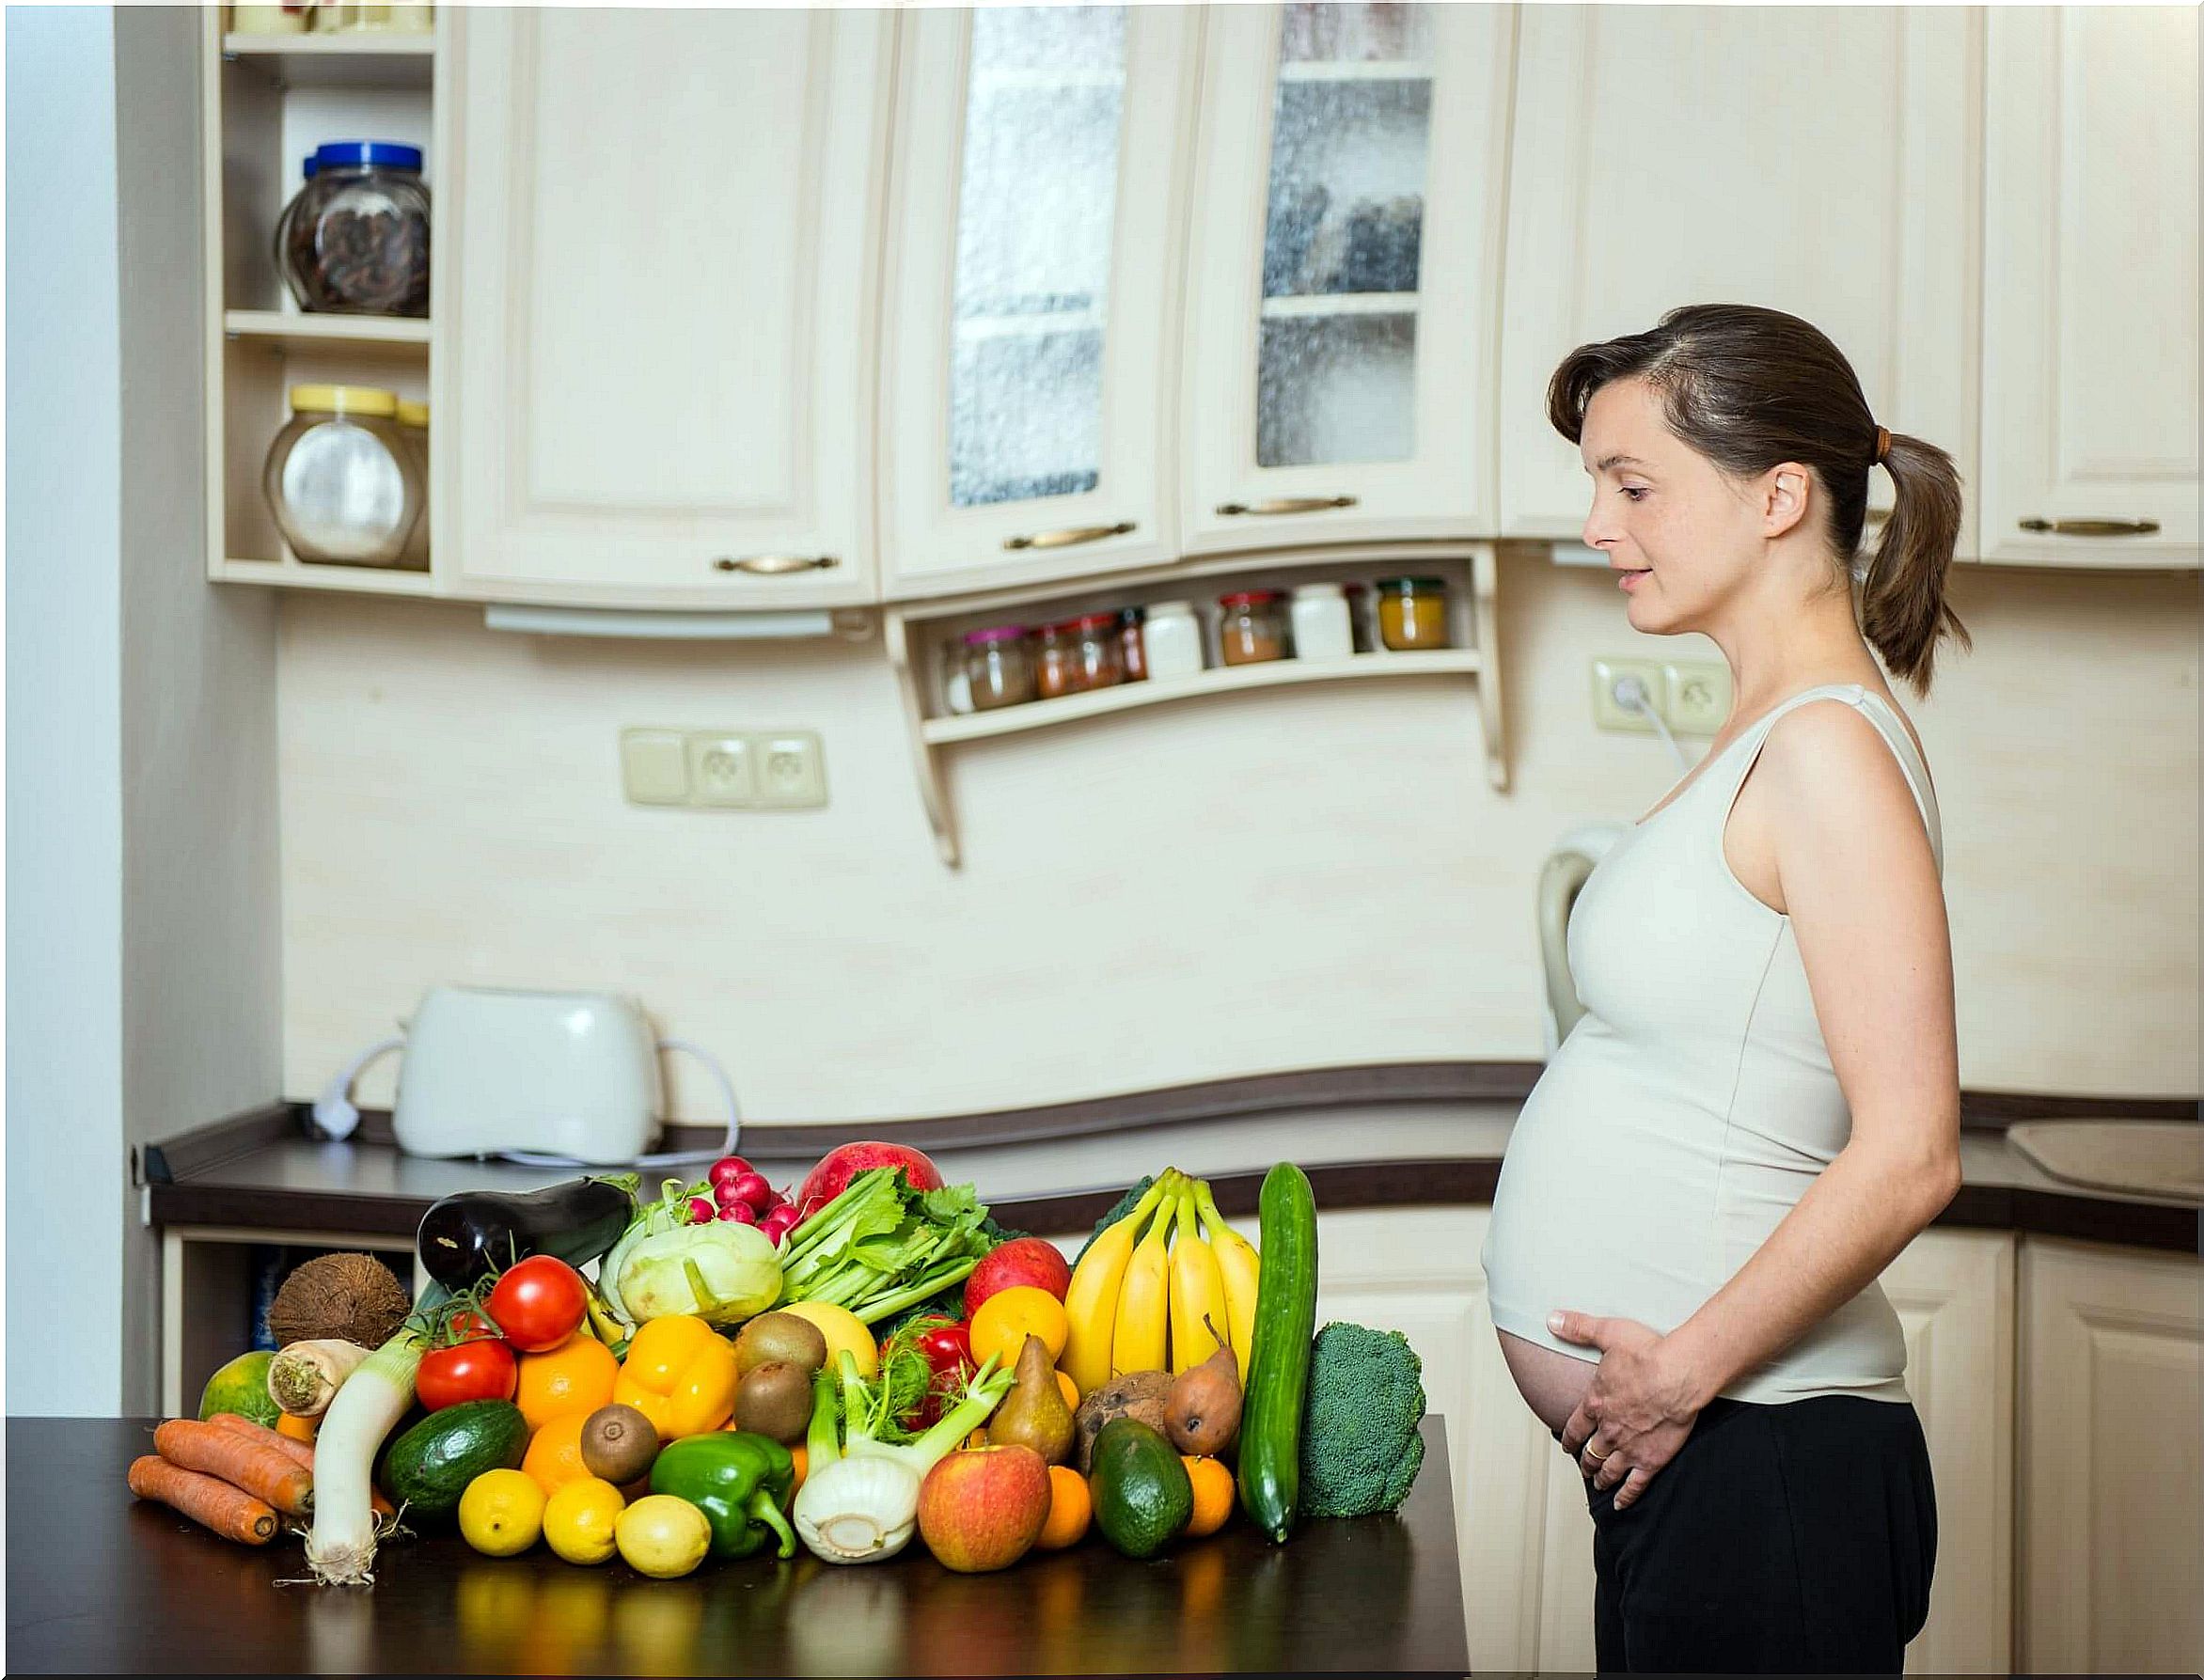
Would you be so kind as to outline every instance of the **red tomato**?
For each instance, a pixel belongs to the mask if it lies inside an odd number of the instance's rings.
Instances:
[[[478,1339],[425,1353],[416,1377],[416,1393],[423,1407],[432,1412],[472,1400],[512,1400],[516,1389],[517,1362],[512,1344],[502,1340]]]
[[[527,1353],[545,1352],[563,1344],[580,1326],[587,1311],[587,1285],[575,1268],[552,1255],[535,1255],[523,1260],[500,1276],[484,1303],[490,1315],[515,1350]]]
[[[960,1382],[976,1368],[970,1345],[968,1322],[955,1322],[930,1329],[915,1339],[915,1347],[924,1358],[937,1377],[952,1379]]]

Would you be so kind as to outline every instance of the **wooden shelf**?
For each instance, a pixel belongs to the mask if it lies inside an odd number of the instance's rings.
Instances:
[[[437,593],[432,572],[299,562],[227,558],[218,562],[213,572],[216,580],[332,590],[409,596],[432,596]]]
[[[1265,320],[1361,316],[1392,316],[1416,313],[1421,300],[1419,292],[1397,292],[1317,293],[1267,297],[1262,301],[1261,314]]]
[[[226,336],[288,347],[356,349],[426,353],[431,339],[431,322],[425,319],[334,314],[291,314],[276,310],[230,309],[224,313],[223,325]]]
[[[923,725],[923,739],[930,745],[944,745],[1032,730],[1120,712],[1210,695],[1329,682],[1474,673],[1483,667],[1477,650],[1437,650],[1419,653],[1374,652],[1324,661],[1289,659],[1247,666],[1215,667],[1179,679],[1148,681],[976,714],[930,719]]]
[[[1429,81],[1435,75],[1432,64],[1421,60],[1310,61],[1282,62],[1278,71],[1278,81],[1316,83]]]
[[[430,86],[436,47],[433,34],[286,35],[248,35],[230,33],[221,37],[222,56],[263,68],[276,82],[288,86]]]

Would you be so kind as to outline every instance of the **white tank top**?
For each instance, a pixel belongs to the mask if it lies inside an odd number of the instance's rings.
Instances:
[[[1922,812],[1941,879],[1941,825],[1926,767],[1890,703],[1860,683],[1813,686],[1782,701],[1696,773],[1687,789],[1617,840],[1587,879],[1574,904],[1566,934],[1570,973],[1586,1012],[1535,1084],[1506,1147],[1482,1256],[1495,1327],[1578,1358],[1598,1361],[1599,1350],[1557,1340],[1544,1322],[1555,1308],[1636,1319],[1665,1335],[1683,1323],[1742,1267],[1850,1138],[1850,1118],[1818,1025],[1790,921],[1748,891],[1727,866],[1722,836],[1738,793],[1773,723],[1791,709],[1825,696],[1851,704],[1875,724],[1898,759]],[[1771,1404],[1837,1393],[1904,1402],[1905,1345],[1898,1318],[1876,1281],[1773,1358],[1721,1391],[1732,1399]]]

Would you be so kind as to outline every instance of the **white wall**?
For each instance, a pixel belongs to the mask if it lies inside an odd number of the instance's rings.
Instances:
[[[120,432],[115,75],[111,9],[9,8],[7,14],[7,1408],[10,1414],[102,1414],[116,1411],[123,1387],[118,1323],[127,1194],[123,1177],[118,580]]]

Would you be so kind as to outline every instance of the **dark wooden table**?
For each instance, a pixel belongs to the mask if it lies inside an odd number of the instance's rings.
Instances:
[[[1067,1552],[1031,1555],[1005,1573],[960,1577],[937,1565],[919,1542],[888,1564],[837,1568],[809,1557],[710,1564],[681,1581],[650,1581],[617,1560],[593,1569],[566,1565],[542,1547],[518,1560],[485,1559],[450,1533],[385,1547],[371,1590],[285,1584],[306,1574],[297,1540],[250,1549],[218,1539],[167,1510],[132,1499],[124,1483],[129,1460],[151,1447],[147,1421],[8,1420],[7,1672],[24,1672],[949,1673],[1319,1671],[1467,1672],[1466,1634],[1444,1436],[1435,1416],[1425,1419],[1426,1462],[1398,1516],[1303,1524],[1286,1547],[1268,1546],[1241,1522],[1146,1563],[1125,1559],[1094,1536]]]

